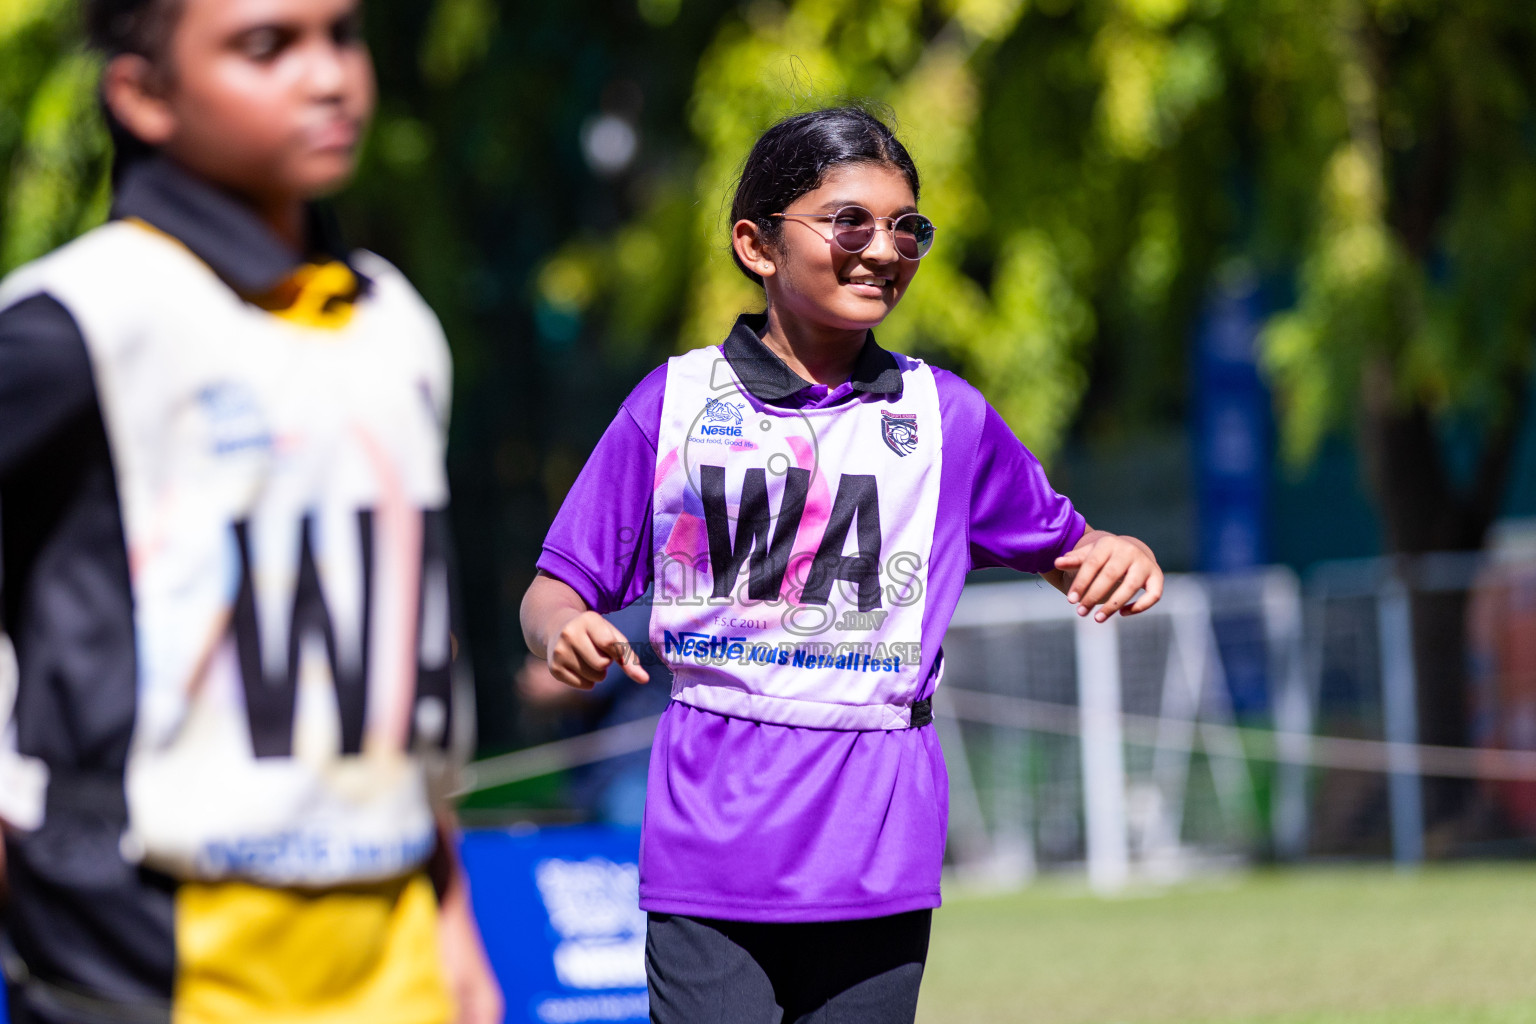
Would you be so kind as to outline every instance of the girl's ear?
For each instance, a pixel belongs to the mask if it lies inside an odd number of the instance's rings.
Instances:
[[[771,277],[776,271],[774,257],[759,226],[752,221],[743,219],[735,223],[732,230],[732,241],[735,252],[746,268],[763,278]]]
[[[165,96],[163,77],[148,59],[136,54],[121,54],[111,59],[103,70],[101,87],[104,100],[111,113],[122,126],[148,146],[161,147],[171,140],[176,131],[176,118]]]

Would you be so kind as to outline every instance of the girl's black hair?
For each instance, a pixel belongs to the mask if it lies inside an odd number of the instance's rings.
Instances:
[[[158,66],[164,66],[182,0],[84,0],[83,9],[86,34],[90,45],[108,60],[124,54],[136,54]],[[155,151],[121,125],[103,102],[102,111],[113,145],[112,181],[116,185],[130,165],[153,155]]]
[[[755,222],[770,245],[778,240],[783,221],[770,215],[780,213],[801,196],[819,187],[829,170],[841,164],[863,162],[885,164],[904,174],[916,199],[920,191],[919,174],[911,157],[886,122],[859,107],[843,106],[794,115],[776,123],[758,139],[746,161],[731,205],[731,224],[744,220]],[[732,247],[732,257],[739,269],[757,284],[763,280],[743,263]]]

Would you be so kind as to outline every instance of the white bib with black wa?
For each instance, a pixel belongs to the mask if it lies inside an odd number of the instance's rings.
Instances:
[[[126,774],[128,825],[122,846],[128,856],[182,878],[244,878],[272,885],[324,885],[398,875],[423,863],[435,842],[426,768],[442,760],[470,710],[452,673],[444,451],[451,364],[440,326],[401,274],[379,258],[361,253],[357,266],[373,280],[344,327],[302,327],[245,303],[178,242],[130,222],[103,227],[11,276],[0,296],[2,306],[45,291],[72,313],[88,346],[112,457],[128,550],[136,636],[137,712]]]
[[[673,698],[706,711],[768,723],[845,730],[903,729],[915,724],[912,710],[922,687],[922,626],[940,482],[942,441],[938,393],[931,369],[920,361],[896,354],[904,385],[900,395],[860,395],[832,407],[797,410],[762,403],[744,387],[717,346],[674,357],[668,365],[658,445],[654,498],[653,547],[656,586],[650,640],[674,673]]]

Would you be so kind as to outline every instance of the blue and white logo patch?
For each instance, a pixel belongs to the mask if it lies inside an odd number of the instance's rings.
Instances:
[[[208,426],[212,451],[215,455],[223,456],[245,451],[266,451],[272,448],[273,438],[255,391],[242,382],[226,381],[209,385],[197,393],[197,400],[205,415]]]
[[[706,398],[704,408],[699,418],[698,434],[703,439],[720,438],[732,438],[739,439],[743,437],[743,404],[733,403],[721,398]]]
[[[741,403],[734,403],[721,399],[706,398],[703,419],[710,423],[734,423],[739,425],[743,421],[742,407]]]

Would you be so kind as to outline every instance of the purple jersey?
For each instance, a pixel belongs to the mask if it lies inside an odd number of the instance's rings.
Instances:
[[[786,922],[872,917],[937,906],[947,815],[947,773],[933,728],[817,728],[732,717],[674,700],[664,716],[653,746],[641,855],[641,907],[650,911],[739,920]],[[848,382],[831,389],[800,379],[760,342],[761,317],[744,317],[716,351],[754,404],[834,416],[869,417],[871,405],[895,411],[913,373],[930,375],[940,423],[911,426],[898,410],[875,422],[876,442],[920,458],[929,445],[939,466],[936,517],[923,576],[917,698],[928,696],[937,684],[940,646],[969,569],[988,565],[1043,572],[1084,533],[1083,518],[1050,486],[1040,465],[975,389],[954,374],[895,356],[868,339]],[[545,542],[538,567],[572,586],[592,608],[606,613],[629,604],[651,585],[654,573],[653,521],[668,366],[651,373],[626,400],[569,493]]]

